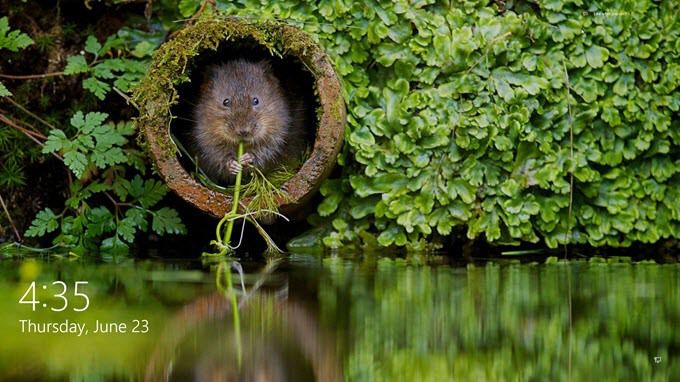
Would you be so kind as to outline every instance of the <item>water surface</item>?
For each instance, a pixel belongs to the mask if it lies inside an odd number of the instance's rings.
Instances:
[[[272,381],[331,380],[367,381],[462,380],[582,381],[587,380],[680,380],[680,264],[631,263],[623,259],[520,264],[515,262],[452,265],[437,257],[384,258],[358,255],[352,258],[294,255],[277,262],[243,262],[243,273],[223,262],[126,260],[114,263],[60,259],[52,257],[0,260],[0,308],[4,314],[0,322],[0,380],[268,380]],[[232,268],[233,291],[238,295],[238,317],[234,316],[225,272]],[[34,281],[36,286],[36,309],[18,302]],[[29,320],[36,329],[51,323],[52,331],[85,326],[87,331],[40,333],[29,330]],[[83,313],[72,310],[84,307],[85,299],[74,292],[87,294],[90,304]],[[65,300],[59,296],[65,284],[68,306],[61,311]],[[75,281],[87,281],[75,290]]]

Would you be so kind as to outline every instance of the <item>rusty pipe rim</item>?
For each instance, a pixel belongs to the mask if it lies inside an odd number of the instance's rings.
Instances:
[[[296,57],[312,74],[318,101],[316,133],[311,153],[296,174],[283,185],[290,197],[286,200],[278,200],[279,207],[284,213],[294,211],[304,205],[319,188],[323,180],[330,174],[343,141],[346,113],[340,82],[329,58],[321,47],[306,33],[291,25],[270,22],[260,23],[240,18],[231,17],[202,20],[178,33],[173,39],[163,44],[155,55],[146,77],[142,81],[133,99],[138,102],[140,110],[139,124],[158,172],[172,190],[186,201],[203,211],[220,218],[231,210],[232,197],[210,189],[198,182],[182,165],[177,157],[176,147],[170,136],[172,117],[170,107],[179,101],[175,85],[187,80],[186,71],[191,60],[204,52],[217,49],[221,44],[251,39],[271,50],[278,49],[277,54]],[[250,201],[244,198],[243,205]]]

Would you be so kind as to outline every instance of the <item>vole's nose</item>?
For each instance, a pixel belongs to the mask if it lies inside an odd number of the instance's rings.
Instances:
[[[238,129],[236,132],[239,137],[246,137],[248,135],[248,131],[245,129]]]

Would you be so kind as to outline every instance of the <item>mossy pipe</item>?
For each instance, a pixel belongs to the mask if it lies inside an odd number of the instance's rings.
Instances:
[[[285,214],[293,213],[301,208],[319,188],[323,180],[330,174],[341,146],[344,134],[346,112],[339,79],[322,47],[315,42],[312,37],[293,26],[278,22],[261,22],[248,19],[231,17],[214,17],[200,20],[177,33],[175,37],[162,45],[155,54],[147,74],[135,90],[133,101],[139,106],[140,114],[137,122],[148,149],[159,173],[174,192],[195,207],[216,217],[222,217],[232,208],[232,197],[210,189],[199,183],[181,164],[177,157],[177,149],[170,136],[170,128],[173,118],[171,108],[180,101],[176,86],[190,80],[188,69],[193,60],[203,53],[215,51],[223,44],[251,41],[275,55],[298,59],[313,76],[318,105],[315,132],[311,153],[296,174],[283,185],[289,197],[279,199],[279,210]],[[248,199],[244,198],[242,203],[247,205]]]

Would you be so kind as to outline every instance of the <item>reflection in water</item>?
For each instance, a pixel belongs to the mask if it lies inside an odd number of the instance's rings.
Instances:
[[[314,317],[300,305],[293,302],[279,299],[272,294],[262,293],[249,297],[247,304],[241,304],[239,310],[241,320],[239,345],[234,325],[231,319],[231,303],[221,294],[217,293],[199,299],[187,306],[173,318],[163,334],[146,370],[145,380],[198,381],[338,381],[342,380],[340,369],[334,355],[334,345],[327,335],[322,335]],[[243,361],[239,362],[238,350],[241,350]]]
[[[347,331],[345,374],[349,380],[366,381],[417,380],[507,380],[554,381],[619,380],[623,381],[680,380],[680,266],[672,265],[584,262],[559,263],[546,265],[492,264],[462,268],[417,266],[408,266],[404,260],[368,259],[362,265],[331,257],[323,262],[329,281],[319,283],[322,317]],[[348,310],[344,323],[337,316]]]
[[[0,380],[50,380],[301,381],[307,380],[392,381],[502,380],[547,381],[617,380],[654,381],[680,380],[680,266],[620,262],[576,261],[543,265],[511,263],[460,266],[435,265],[427,258],[392,259],[367,256],[353,260],[295,255],[278,267],[249,264],[243,277],[232,274],[236,291],[248,290],[238,294],[240,324],[235,326],[231,302],[215,285],[215,266],[156,262],[129,262],[109,264],[45,260],[0,261],[0,334]],[[53,312],[16,303],[31,282],[50,283],[57,279],[71,285],[76,281],[86,281],[91,305],[86,312]],[[18,320],[29,318],[36,322],[116,322],[147,319],[151,330],[145,334],[70,335],[62,334],[21,334]],[[37,298],[48,303],[60,302],[52,290],[37,290]]]

